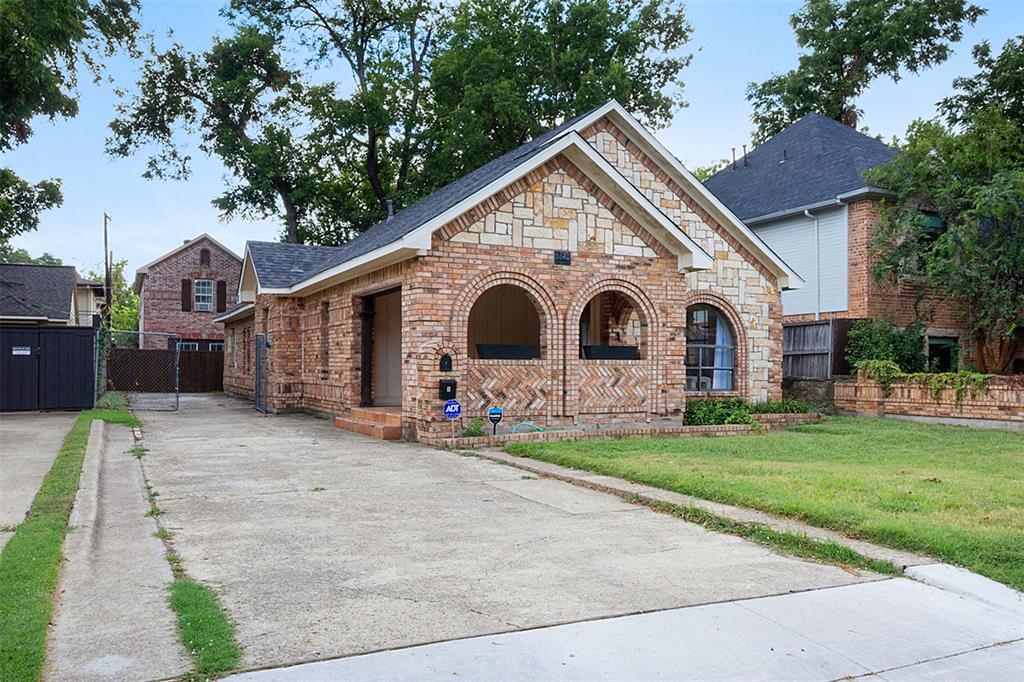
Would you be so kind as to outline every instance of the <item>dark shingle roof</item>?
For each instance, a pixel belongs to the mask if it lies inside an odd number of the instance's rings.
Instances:
[[[249,242],[248,245],[261,287],[286,287],[398,240],[463,200],[537,153],[570,129],[578,121],[600,107],[594,109],[567,121],[441,188],[410,206],[395,213],[392,219],[375,224],[346,244],[336,247],[315,247],[269,242]],[[258,259],[254,247],[261,253]]]
[[[745,161],[737,161],[735,168],[731,165],[718,172],[704,183],[709,190],[743,221],[835,199],[839,195],[867,187],[863,172],[888,161],[896,155],[896,150],[843,124],[813,112],[802,118],[750,152]]]
[[[0,264],[0,316],[43,317],[50,319],[68,320],[70,319],[74,286],[79,278],[73,266],[56,266],[21,264]]]

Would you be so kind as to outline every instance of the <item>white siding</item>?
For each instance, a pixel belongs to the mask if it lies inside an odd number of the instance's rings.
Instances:
[[[782,292],[783,313],[787,315],[815,313],[818,282],[816,276],[814,248],[815,244],[814,221],[801,214],[760,225],[752,226],[753,231],[777,254],[807,282],[801,289]],[[821,312],[845,311],[848,306],[848,280],[847,209],[846,205],[816,212],[819,221],[820,239]]]

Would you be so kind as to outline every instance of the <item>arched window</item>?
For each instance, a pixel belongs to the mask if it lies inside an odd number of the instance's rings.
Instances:
[[[206,248],[202,248],[199,253],[199,258],[200,266],[210,266],[210,250]]]
[[[638,306],[632,298],[618,291],[604,291],[594,296],[585,306],[579,319],[580,349],[580,359],[604,359],[627,360],[639,359],[643,353],[642,338],[645,332],[645,325]]]
[[[487,359],[528,359],[541,357],[541,321],[535,304],[525,290],[517,286],[502,284],[486,290],[474,303],[469,315],[468,330],[468,349],[470,358]]]
[[[686,345],[686,390],[691,391],[730,391],[735,389],[735,336],[732,326],[726,316],[716,308],[702,304],[691,306],[687,310]]]

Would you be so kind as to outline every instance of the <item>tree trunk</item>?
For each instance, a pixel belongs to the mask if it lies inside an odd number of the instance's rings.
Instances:
[[[375,196],[380,204],[382,209],[386,208],[387,194],[380,177],[380,171],[378,161],[378,137],[376,132],[372,127],[368,127],[367,146],[366,165],[367,175]]]
[[[286,230],[286,243],[299,243],[298,226],[298,215],[290,190],[285,183],[279,180],[275,180],[273,184],[282,201],[285,210]]]

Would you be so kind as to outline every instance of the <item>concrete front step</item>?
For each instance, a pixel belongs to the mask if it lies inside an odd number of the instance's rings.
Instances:
[[[383,440],[399,440],[401,437],[401,425],[387,424],[356,418],[338,416],[335,420],[335,426],[340,428]]]
[[[349,410],[348,418],[358,420],[393,426],[401,426],[401,408],[397,407],[391,408],[361,407],[354,407]]]

